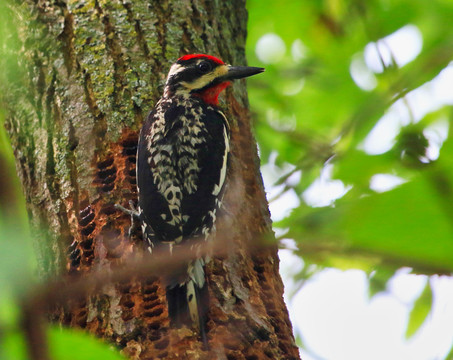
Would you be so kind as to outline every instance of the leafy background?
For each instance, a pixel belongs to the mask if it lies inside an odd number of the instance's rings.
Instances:
[[[356,0],[296,1],[275,2],[251,0],[248,4],[249,18],[247,57],[250,64],[267,67],[265,76],[249,79],[249,95],[256,122],[255,127],[275,227],[283,248],[287,247],[303,261],[283,255],[300,269],[286,280],[287,289],[297,294],[302,285],[317,279],[322,271],[360,269],[365,276],[369,299],[386,293],[391,296],[392,284],[400,273],[421,274],[419,291],[406,305],[409,315],[405,321],[405,338],[397,340],[408,343],[430,317],[439,275],[450,275],[453,269],[453,187],[453,147],[450,127],[453,99],[453,28],[449,25],[453,15],[453,3],[446,1],[360,1]],[[306,350],[304,358],[354,359],[377,358],[372,352],[355,355],[353,350],[327,355],[325,349],[306,346],[303,342],[306,335],[295,323],[299,344]],[[436,358],[452,358],[444,351],[433,349]],[[302,305],[289,299],[294,316]],[[376,337],[374,348],[391,346]],[[353,331],[347,323],[343,323],[344,332]],[[413,354],[411,358],[423,359],[427,355]],[[334,299],[324,306],[336,306]],[[450,325],[448,332],[451,340],[453,329]],[[401,358],[395,353],[386,358]]]
[[[452,214],[452,146],[450,137],[442,144],[440,156],[436,159],[425,157],[429,142],[424,131],[431,123],[451,118],[451,103],[428,112],[420,119],[413,116],[398,131],[392,148],[380,154],[369,154],[360,147],[373,128],[397,100],[410,98],[411,92],[439,74],[451,62],[453,51],[451,44],[453,31],[447,19],[453,17],[453,7],[449,2],[403,1],[318,1],[288,2],[287,6],[249,1],[250,15],[248,61],[260,64],[254,45],[264,33],[274,32],[289,46],[302,38],[306,53],[302,59],[295,59],[289,50],[277,61],[267,64],[266,79],[251,81],[250,97],[256,115],[256,129],[263,163],[268,163],[272,152],[276,152],[275,165],[282,166],[289,164],[302,171],[301,180],[296,183],[280,178],[279,182],[299,195],[304,192],[327,164],[332,165],[332,178],[341,180],[349,189],[345,195],[335,201],[335,206],[312,208],[301,197],[300,205],[275,226],[289,228],[288,236],[297,240],[303,255],[308,261],[313,255],[316,263],[330,265],[332,256],[361,256],[369,259],[370,267],[386,262],[395,267],[410,266],[424,273],[449,273],[453,267]],[[367,92],[356,84],[350,74],[351,61],[362,56],[368,43],[377,41],[411,23],[423,32],[423,49],[413,61],[400,68],[390,63],[381,74],[373,74],[377,85]],[[390,191],[379,193],[370,189],[370,179],[377,174],[389,174],[401,177],[406,183]],[[292,82],[304,81],[300,91],[293,95],[287,95]],[[306,244],[310,251],[315,243],[314,255],[301,249]],[[408,113],[415,112],[409,99],[406,104]],[[320,260],[318,253],[321,247],[326,250]]]
[[[409,313],[404,325],[407,341],[414,337],[432,313],[432,304],[437,295],[436,280],[442,275],[449,276],[453,269],[453,147],[450,126],[452,114],[453,5],[450,0],[340,0],[268,1],[248,0],[249,17],[247,55],[250,65],[266,67],[266,74],[249,80],[249,92],[265,180],[273,214],[275,229],[283,249],[281,257],[295,264],[285,278],[294,321],[300,306],[294,299],[322,274],[334,268],[341,270],[340,276],[350,277],[350,269],[359,269],[365,280],[370,300],[389,290],[400,272],[420,274],[422,286],[406,305]],[[33,253],[27,233],[26,212],[14,172],[12,150],[2,126],[0,132],[0,168],[2,172],[0,248],[0,359],[25,359],[16,298],[33,283]],[[49,328],[52,353],[55,359],[68,359],[62,349],[90,349],[83,354],[73,353],[74,358],[118,359],[119,355],[85,335],[70,331],[61,332]],[[323,350],[306,343],[303,329],[296,326],[295,331],[305,359],[328,359],[355,358],[339,355],[320,356]],[[0,44],[4,56],[16,45],[5,34],[4,5],[0,4]],[[335,316],[341,313],[341,307],[332,313],[326,308],[332,304],[319,301],[320,310]],[[402,42],[395,43],[391,34],[406,34]],[[447,351],[435,358],[453,358]],[[353,330],[348,324],[343,324],[345,334]],[[73,346],[81,341],[87,346]],[[372,359],[371,354],[360,357]]]

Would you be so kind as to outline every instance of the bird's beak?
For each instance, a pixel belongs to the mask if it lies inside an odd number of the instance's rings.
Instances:
[[[229,80],[231,80],[243,78],[258,74],[266,70],[264,68],[256,67],[236,66],[232,66],[228,65],[228,70],[227,74],[224,75],[224,79],[228,81]]]

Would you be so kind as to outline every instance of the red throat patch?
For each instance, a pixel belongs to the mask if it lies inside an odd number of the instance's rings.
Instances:
[[[199,97],[206,103],[210,105],[218,105],[218,98],[221,92],[232,83],[228,82],[223,82],[221,83],[216,85],[208,88],[202,92],[199,93],[195,93],[194,96],[198,96]]]

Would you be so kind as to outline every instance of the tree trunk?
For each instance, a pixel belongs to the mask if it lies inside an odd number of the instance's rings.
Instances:
[[[123,263],[131,254],[141,252],[141,233],[128,237],[129,217],[115,209],[114,203],[127,205],[129,200],[136,200],[135,160],[138,131],[147,113],[160,96],[165,77],[171,63],[184,53],[204,53],[216,55],[228,63],[243,66],[247,15],[244,1],[237,0],[213,2],[200,0],[172,1],[115,0],[77,1],[42,0],[15,4],[9,6],[10,36],[10,52],[2,61],[8,72],[4,75],[2,100],[6,113],[6,124],[15,152],[18,173],[22,182],[39,258],[39,270],[44,277],[87,275],[95,270],[106,272]],[[67,326],[83,328],[118,345],[132,359],[299,359],[283,297],[283,286],[278,271],[277,249],[273,237],[268,209],[260,173],[256,145],[251,132],[245,81],[240,81],[228,89],[222,103],[232,128],[232,159],[228,177],[224,216],[219,219],[216,232],[229,240],[224,243],[225,255],[214,257],[207,267],[210,300],[209,321],[207,325],[210,351],[205,351],[195,332],[188,329],[174,329],[169,326],[165,294],[158,278],[153,276],[145,281],[132,278],[126,283],[106,284],[101,290],[82,300],[76,300],[52,313],[52,318]],[[10,55],[15,51],[19,55],[18,60]]]

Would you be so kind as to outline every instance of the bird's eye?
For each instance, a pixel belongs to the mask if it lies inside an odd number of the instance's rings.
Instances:
[[[198,64],[198,69],[200,73],[205,74],[209,72],[212,68],[210,63],[206,61],[204,61]]]

